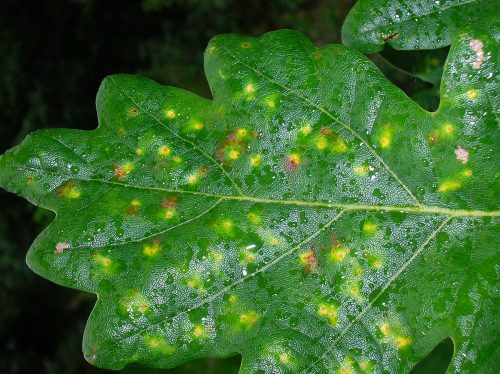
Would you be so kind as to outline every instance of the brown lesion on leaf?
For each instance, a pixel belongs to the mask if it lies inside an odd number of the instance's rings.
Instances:
[[[316,269],[318,265],[318,260],[315,253],[312,249],[310,249],[300,255],[299,256],[299,262],[302,264],[303,268],[303,275],[307,275]]]
[[[286,169],[291,172],[297,170],[298,168],[302,163],[302,158],[299,152],[294,152],[290,154],[289,154],[286,159],[285,164]]]
[[[126,209],[126,213],[129,215],[135,215],[139,212],[141,205],[142,205],[140,201],[136,199],[135,199],[131,201],[129,205]]]
[[[400,37],[400,32],[395,32],[390,34],[384,38],[383,39],[383,43],[386,43],[395,40]]]
[[[175,209],[178,198],[175,196],[168,196],[170,197],[166,197],[160,202],[161,207],[168,209]]]
[[[127,115],[130,117],[134,117],[138,115],[139,113],[139,111],[137,107],[132,107],[127,110]]]
[[[75,199],[80,198],[81,194],[80,190],[74,182],[69,182],[63,186],[58,189],[58,196],[62,198],[71,199]]]
[[[134,165],[130,163],[126,163],[122,165],[116,165],[114,168],[114,174],[116,178],[121,180],[122,179],[126,177],[134,168]]]
[[[218,160],[227,164],[234,162],[246,153],[250,139],[258,139],[258,133],[242,127],[235,130],[228,134],[220,143],[217,147],[215,153]]]

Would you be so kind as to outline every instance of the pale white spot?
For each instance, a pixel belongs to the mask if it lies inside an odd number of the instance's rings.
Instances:
[[[464,164],[468,162],[469,152],[463,148],[459,146],[455,151],[456,159]]]
[[[56,248],[54,252],[54,253],[58,254],[63,253],[64,250],[70,248],[70,244],[65,242],[60,242],[56,244]]]
[[[485,61],[483,45],[482,41],[477,39],[472,38],[470,41],[470,46],[472,50],[476,53],[476,58],[472,64],[475,69],[479,69],[484,62]]]

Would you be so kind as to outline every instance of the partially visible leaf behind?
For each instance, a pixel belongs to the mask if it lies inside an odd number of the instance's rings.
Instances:
[[[0,158],[0,185],[57,214],[55,221],[37,238],[28,254],[28,264],[34,271],[59,284],[96,293],[99,298],[87,324],[84,340],[84,356],[99,367],[117,369],[133,362],[155,367],[173,367],[195,358],[243,355],[241,373],[277,372],[406,372],[446,337],[451,337],[456,345],[450,372],[496,372],[499,352],[496,272],[499,222],[498,153],[498,119],[492,104],[498,97],[498,83],[490,77],[497,71],[497,44],[492,36],[477,27],[459,36],[452,47],[444,74],[439,111],[430,113],[423,110],[389,82],[364,56],[344,46],[333,45],[318,49],[296,31],[277,31],[254,39],[230,35],[213,38],[206,51],[205,68],[214,99],[207,100],[180,89],[162,86],[143,78],[120,75],[105,79],[97,97],[99,128],[90,132],[61,129],[38,131]],[[477,53],[469,46],[478,39],[491,57],[476,68]]]
[[[365,53],[374,53],[382,50],[387,43],[396,49],[412,50],[419,49],[433,49],[450,45],[452,40],[465,26],[472,25],[483,27],[487,25],[491,27],[493,22],[498,25],[498,17],[494,17],[498,12],[498,2],[489,0],[358,0],[347,16],[342,28],[342,39],[344,44],[351,46]]]
[[[429,111],[434,111],[438,108],[440,98],[439,91],[440,83],[444,65],[448,52],[448,48],[443,48],[435,50],[413,51],[398,51],[391,48],[386,48],[381,53],[371,54],[369,57],[392,83],[399,87],[410,97],[425,109]]]

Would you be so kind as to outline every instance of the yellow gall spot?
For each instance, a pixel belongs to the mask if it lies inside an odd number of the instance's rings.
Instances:
[[[176,213],[175,209],[166,209],[163,215],[165,219],[169,220],[175,217]]]
[[[217,233],[226,236],[233,236],[234,234],[234,224],[232,220],[230,219],[223,219],[225,220],[215,221],[212,226]]]
[[[222,262],[223,258],[223,254],[220,252],[213,252],[211,255],[215,263],[220,264]]]
[[[238,138],[242,138],[247,136],[248,134],[248,130],[244,128],[240,128],[236,130],[236,134]]]
[[[205,289],[202,282],[199,278],[195,277],[191,277],[193,278],[188,279],[186,283],[188,287],[193,289],[197,289],[199,293],[203,294],[205,293]]]
[[[168,119],[172,119],[176,118],[177,115],[174,110],[170,109],[169,109],[165,111],[165,114]]]
[[[235,160],[239,158],[241,154],[241,152],[237,150],[236,150],[232,149],[234,150],[229,151],[228,156],[231,160]]]
[[[248,312],[240,315],[239,320],[240,325],[247,327],[249,327],[256,324],[259,319],[259,315],[255,312],[254,311],[250,311]]]
[[[118,130],[118,134],[121,136],[125,136],[126,134],[126,130],[122,127],[121,126]]]
[[[379,259],[374,259],[376,260],[372,260],[374,261],[370,263],[370,267],[371,266],[376,269],[380,269],[382,266],[382,261]]]
[[[248,253],[246,256],[247,261],[250,262],[255,262],[255,255],[252,253]]]
[[[293,153],[289,155],[288,156],[288,163],[290,167],[290,168],[294,169],[298,167],[301,163],[302,162],[301,157],[298,153]]]
[[[138,156],[142,156],[144,154],[144,150],[141,148],[137,148],[135,151],[136,155]]]
[[[387,148],[389,147],[391,143],[391,139],[390,136],[386,135],[384,135],[380,137],[379,142],[381,147],[383,148]]]
[[[349,252],[348,249],[342,248],[335,248],[330,251],[329,258],[332,262],[337,263],[343,261]]]
[[[200,122],[194,122],[192,125],[192,127],[193,129],[198,131],[202,129],[203,129],[204,125]]]
[[[126,213],[130,215],[134,215],[138,213],[142,204],[141,203],[139,200],[135,199],[133,200],[132,200],[126,210]]]
[[[306,136],[310,134],[312,130],[312,129],[311,125],[307,125],[303,127],[299,130],[299,133],[304,136]]]
[[[66,195],[65,197],[66,197],[70,199],[76,199],[80,197],[81,195],[80,191],[79,191],[75,189],[71,189]]]
[[[361,361],[359,363],[360,370],[364,372],[371,370],[373,367],[373,363],[365,360]]]
[[[251,44],[248,42],[244,42],[241,44],[242,48],[250,48]]]
[[[476,99],[478,96],[478,91],[474,89],[470,89],[472,90],[467,91],[467,96],[471,99]]]
[[[324,316],[327,315],[328,308],[326,304],[320,304],[320,306],[318,308],[318,313],[320,316]]]
[[[139,312],[144,314],[148,311],[150,306],[146,297],[139,292],[135,290],[129,290],[126,295],[120,301],[120,309],[128,313],[134,313]]]
[[[283,364],[287,364],[289,362],[290,358],[288,354],[280,354],[279,357],[279,361]]]
[[[328,145],[328,141],[325,137],[321,136],[317,138],[316,144],[316,148],[320,150],[322,150],[326,149]]]
[[[327,317],[330,324],[332,325],[336,325],[338,321],[338,308],[336,305],[332,304],[321,303],[318,307],[317,313],[318,315],[323,317]]]
[[[230,303],[234,304],[236,303],[238,299],[236,295],[230,295],[228,299]]]
[[[471,177],[473,175],[473,171],[471,169],[468,169],[464,170],[462,174],[466,177]]]
[[[262,159],[261,155],[255,155],[251,157],[250,158],[250,165],[255,168],[260,166],[261,164]]]
[[[254,86],[252,85],[254,84],[247,84],[245,87],[245,91],[248,95],[249,94],[255,93],[256,90]]]
[[[388,336],[391,330],[390,325],[387,323],[382,323],[379,327],[380,332],[385,336]]]
[[[362,276],[364,274],[364,270],[361,268],[356,268],[354,271],[354,275],[358,277]]]
[[[379,143],[382,148],[387,148],[391,145],[392,141],[393,133],[390,127],[390,125],[386,124],[383,128],[379,135]]]
[[[76,199],[80,197],[81,193],[78,187],[73,183],[69,183],[59,189],[59,196],[63,198],[70,199]]]
[[[187,183],[190,185],[194,185],[198,183],[199,181],[199,175],[197,173],[193,173],[189,175],[188,175],[187,179]]]
[[[359,285],[353,285],[349,288],[349,292],[352,296],[357,297],[359,296],[360,290]]]
[[[447,181],[442,183],[441,183],[438,188],[438,191],[441,192],[445,192],[454,191],[458,189],[462,186],[460,181]]]
[[[197,338],[203,338],[206,334],[205,328],[201,325],[196,325],[193,329],[193,335]]]
[[[134,171],[134,165],[131,163],[127,163],[123,165],[122,168],[125,173],[128,173],[132,171],[133,169]]]
[[[359,165],[354,167],[354,171],[357,175],[362,176],[362,177],[367,175],[368,171],[369,170],[368,165]]]
[[[367,234],[372,235],[376,233],[378,229],[378,226],[372,222],[370,221],[365,221],[362,228],[363,232]]]
[[[170,155],[171,153],[171,149],[170,147],[166,145],[163,145],[158,148],[158,154],[163,157],[166,157]]]
[[[256,212],[252,211],[247,214],[247,217],[251,224],[258,225],[262,223],[262,219],[260,215]]]
[[[336,144],[332,147],[332,151],[342,153],[346,151],[347,149],[347,145],[343,142],[338,142],[340,143]]]
[[[161,245],[160,245],[159,241],[155,240],[150,243],[145,244],[143,247],[143,253],[145,256],[152,257],[156,255],[161,249]]]
[[[155,338],[154,338],[149,341],[149,345],[153,348],[157,348],[160,344],[160,340]]]
[[[170,355],[174,353],[175,352],[175,348],[171,346],[166,342],[165,338],[158,336],[157,337],[153,336],[146,336],[144,339],[145,343],[152,349],[158,352],[160,352],[166,355]]]
[[[121,179],[125,178],[133,169],[134,171],[134,165],[131,163],[125,163],[125,164],[117,166],[114,169],[114,173],[116,178]]]
[[[272,246],[275,246],[279,244],[280,242],[278,238],[274,236],[272,236],[268,239],[268,243]]]
[[[412,338],[411,337],[397,336],[395,339],[396,344],[398,348],[398,349],[402,349],[406,347],[411,344],[412,340]]]
[[[107,268],[112,264],[112,260],[109,258],[102,255],[98,253],[95,253],[93,256],[94,261],[100,265],[105,268]]]
[[[447,134],[452,134],[454,131],[454,127],[453,125],[448,123],[443,126],[443,132]]]
[[[134,107],[132,107],[127,110],[127,113],[129,117],[134,117],[138,115],[139,113],[139,112],[138,108]]]
[[[270,96],[272,97],[268,97],[265,101],[265,103],[269,108],[270,109],[275,109],[276,107],[276,98],[274,96]]]
[[[174,163],[178,164],[182,163],[183,158],[182,160],[182,158],[178,156],[175,156],[171,159],[175,162]]]

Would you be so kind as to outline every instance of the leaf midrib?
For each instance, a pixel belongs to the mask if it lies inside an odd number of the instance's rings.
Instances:
[[[129,188],[134,188],[155,191],[160,191],[168,193],[203,196],[211,198],[215,198],[224,200],[243,201],[268,204],[293,205],[301,206],[331,208],[355,211],[390,211],[420,214],[441,214],[453,217],[500,217],[500,210],[491,211],[479,210],[456,209],[433,206],[420,205],[410,206],[382,205],[356,204],[335,203],[300,200],[287,200],[258,197],[247,195],[229,195],[204,192],[175,189],[169,189],[158,187],[144,186],[93,178],[86,179],[77,179],[78,181],[102,183]]]

